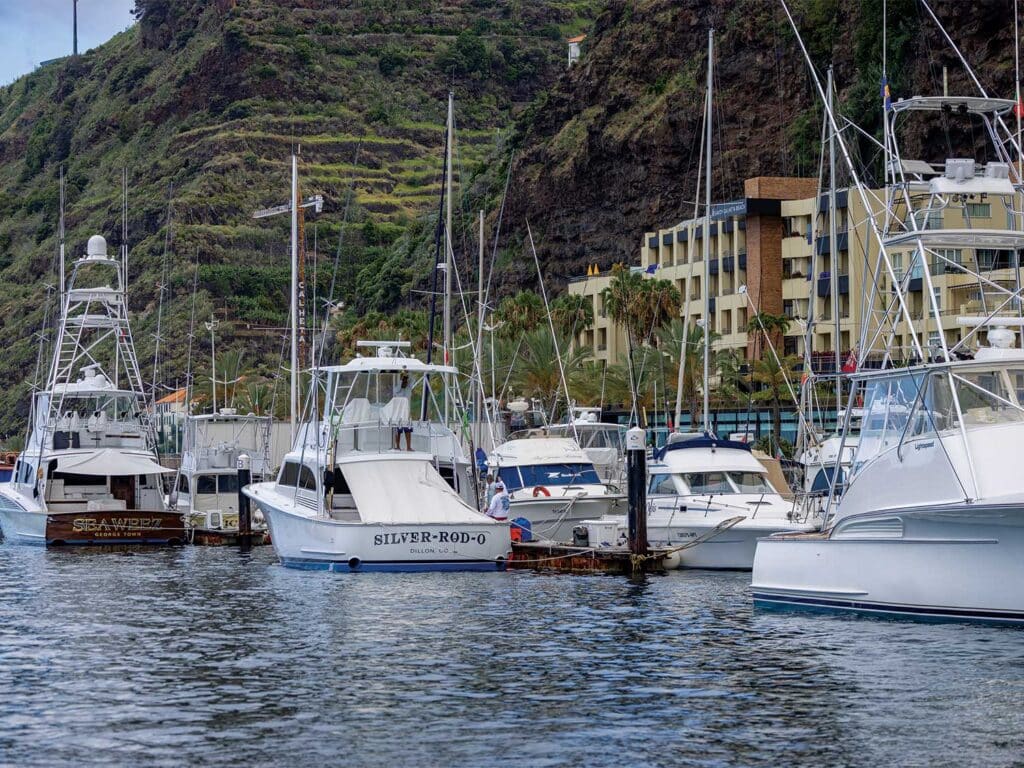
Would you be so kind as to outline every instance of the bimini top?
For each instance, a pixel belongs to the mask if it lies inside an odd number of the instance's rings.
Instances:
[[[719,438],[712,434],[704,433],[682,434],[676,433],[669,436],[668,443],[654,452],[654,458],[659,461],[664,459],[667,452],[692,449],[728,449],[744,451],[750,455],[752,447],[747,443]]]
[[[1013,100],[992,98],[957,96],[915,96],[894,101],[891,106],[894,112],[913,111],[940,111],[948,109],[956,112],[976,114],[1005,114],[1012,110],[1015,104]]]
[[[425,363],[415,358],[390,356],[386,357],[374,356],[376,357],[358,357],[354,358],[344,365],[324,366],[318,369],[327,373],[340,374],[373,373],[401,372],[405,371],[415,374],[458,374],[458,369],[452,366]]]
[[[57,461],[57,471],[79,475],[100,476],[114,476],[168,474],[176,471],[159,465],[149,454],[132,453],[109,448],[105,449],[84,451],[58,456]]]
[[[490,464],[500,466],[579,463],[591,463],[589,459],[574,439],[561,437],[547,437],[539,436],[511,440],[499,445],[492,451]]]

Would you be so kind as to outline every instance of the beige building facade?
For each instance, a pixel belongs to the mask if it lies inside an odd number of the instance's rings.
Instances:
[[[880,348],[891,331],[896,347],[909,359],[911,347],[905,322],[871,343],[883,303],[892,299],[892,280],[885,269],[876,274],[878,246],[869,226],[867,209],[854,189],[837,191],[837,263],[833,272],[828,215],[828,194],[819,191],[816,179],[762,177],[746,180],[743,199],[714,206],[709,238],[710,261],[705,272],[703,216],[643,235],[638,264],[631,267],[652,278],[670,280],[679,290],[683,301],[682,314],[692,324],[703,319],[705,287],[710,290],[710,325],[717,334],[716,349],[735,349],[748,358],[759,353],[746,327],[757,311],[786,316],[791,322],[779,353],[804,356],[809,319],[813,367],[822,372],[834,370],[837,337],[841,361],[858,345],[862,326],[868,323],[870,349]],[[950,345],[959,340],[963,331],[956,317],[994,309],[990,290],[934,257],[928,267],[940,309],[941,331]],[[569,292],[591,298],[596,322],[574,340],[577,345],[591,349],[594,359],[614,363],[625,359],[626,335],[606,314],[602,293],[612,279],[610,271],[569,282]],[[920,221],[927,228],[1011,229],[1011,215],[1001,198],[958,201]],[[939,332],[930,311],[923,265],[915,261],[915,243],[888,251],[897,280],[909,278],[910,313],[923,346]],[[1018,275],[1012,252],[950,249],[945,258],[974,266],[974,258],[996,283],[1011,285]],[[869,203],[877,212],[884,208],[883,191],[870,191]],[[838,337],[834,317],[833,286],[838,297]],[[897,217],[907,212],[895,207]]]

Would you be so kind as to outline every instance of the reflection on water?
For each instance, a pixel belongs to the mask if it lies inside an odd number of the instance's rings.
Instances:
[[[0,763],[26,765],[82,764],[418,765],[586,765],[772,763],[856,764],[1012,763],[1024,754],[1024,632],[1011,629],[753,613],[747,592],[748,574],[681,572],[636,582],[616,578],[539,575],[530,573],[329,575],[281,569],[268,547],[245,557],[232,550],[191,548],[126,554],[0,546]]]

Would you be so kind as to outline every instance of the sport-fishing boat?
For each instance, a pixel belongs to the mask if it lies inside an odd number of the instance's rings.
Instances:
[[[887,192],[885,221],[872,221],[872,232],[879,242],[879,270],[890,278],[885,295],[871,297],[882,321],[871,332],[884,338],[882,370],[860,371],[851,378],[864,403],[864,417],[851,474],[842,494],[829,510],[828,526],[821,534],[776,536],[758,542],[752,588],[756,606],[842,611],[882,616],[1021,623],[1024,615],[1024,477],[1015,464],[1024,436],[1024,351],[1016,344],[1015,329],[1020,329],[1021,287],[1014,265],[1024,244],[1020,218],[1022,186],[1016,169],[1006,161],[1020,152],[1003,118],[1014,109],[1015,102],[982,97],[913,97],[887,105],[887,159],[893,180]],[[996,148],[996,159],[981,166],[972,158],[955,158],[936,164],[902,158],[896,147],[896,121],[905,122],[911,113],[962,117],[982,124]],[[935,279],[943,272],[956,278],[955,285],[973,286],[981,314],[956,317],[960,332],[944,324]],[[1014,230],[972,228],[968,206],[978,200],[1005,207]],[[933,229],[935,213],[963,211],[965,228]],[[913,364],[900,368],[893,335],[907,337]],[[913,317],[913,292],[923,292],[924,317]],[[895,254],[910,258],[907,273],[894,268]],[[872,344],[861,344],[861,364]]]
[[[625,481],[625,437],[627,429],[624,425],[600,421],[600,408],[575,406],[571,409],[568,423],[552,425],[546,428],[546,433],[553,437],[562,437],[575,439],[592,464],[602,482],[624,487]]]
[[[169,501],[185,516],[187,538],[193,543],[212,545],[233,543],[238,535],[238,458],[245,454],[250,460],[252,482],[261,482],[271,477],[269,449],[272,417],[237,413],[235,408],[220,408],[217,413],[188,415],[185,420],[181,464]],[[253,543],[265,543],[267,528],[261,514],[257,512],[252,521]]]
[[[792,501],[785,500],[770,482],[767,469],[753,454],[748,443],[720,439],[712,434],[675,434],[669,436],[667,444],[656,452],[648,470],[648,538],[652,546],[674,548],[688,545],[679,551],[681,567],[748,570],[752,567],[757,539],[774,533],[816,530],[820,521],[801,517]]]
[[[509,523],[490,518],[475,509],[476,483],[456,435],[438,417],[437,397],[451,390],[448,379],[458,372],[451,366],[428,364],[398,353],[408,342],[359,342],[377,349],[374,357],[357,357],[345,365],[317,368],[313,393],[318,393],[324,408],[303,426],[275,481],[250,484],[244,491],[264,514],[277,555],[285,566],[346,572],[373,570],[493,570],[502,568],[511,548]],[[471,505],[459,491],[475,501]]]
[[[625,496],[602,481],[589,458],[573,438],[534,435],[510,440],[496,447],[489,458],[489,465],[503,483],[510,497],[510,519],[522,518],[529,521],[531,538],[563,542],[573,540],[573,529],[582,522],[617,512],[625,503]]]
[[[89,239],[86,254],[75,262],[64,290],[64,264],[61,258],[61,318],[46,387],[34,394],[27,447],[17,460],[11,481],[0,485],[0,526],[7,542],[39,544],[177,544],[183,540],[182,516],[166,506],[161,476],[172,471],[159,465],[152,426],[145,409],[145,399],[127,313],[127,292],[124,280],[126,250],[117,258],[108,257],[105,238],[95,235]]]

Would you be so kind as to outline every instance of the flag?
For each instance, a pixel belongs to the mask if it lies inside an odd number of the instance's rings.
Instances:
[[[1024,118],[1024,102],[1017,101],[1014,108],[1014,116],[1020,118]]]
[[[658,269],[658,265],[656,264],[652,264],[646,268],[646,274],[651,275],[655,274],[656,270]]]
[[[892,110],[892,105],[890,88],[886,77],[883,77],[881,83],[881,93],[884,109],[887,112]]]
[[[853,373],[857,371],[857,357],[855,351],[851,350],[846,359],[841,369],[843,373]]]

